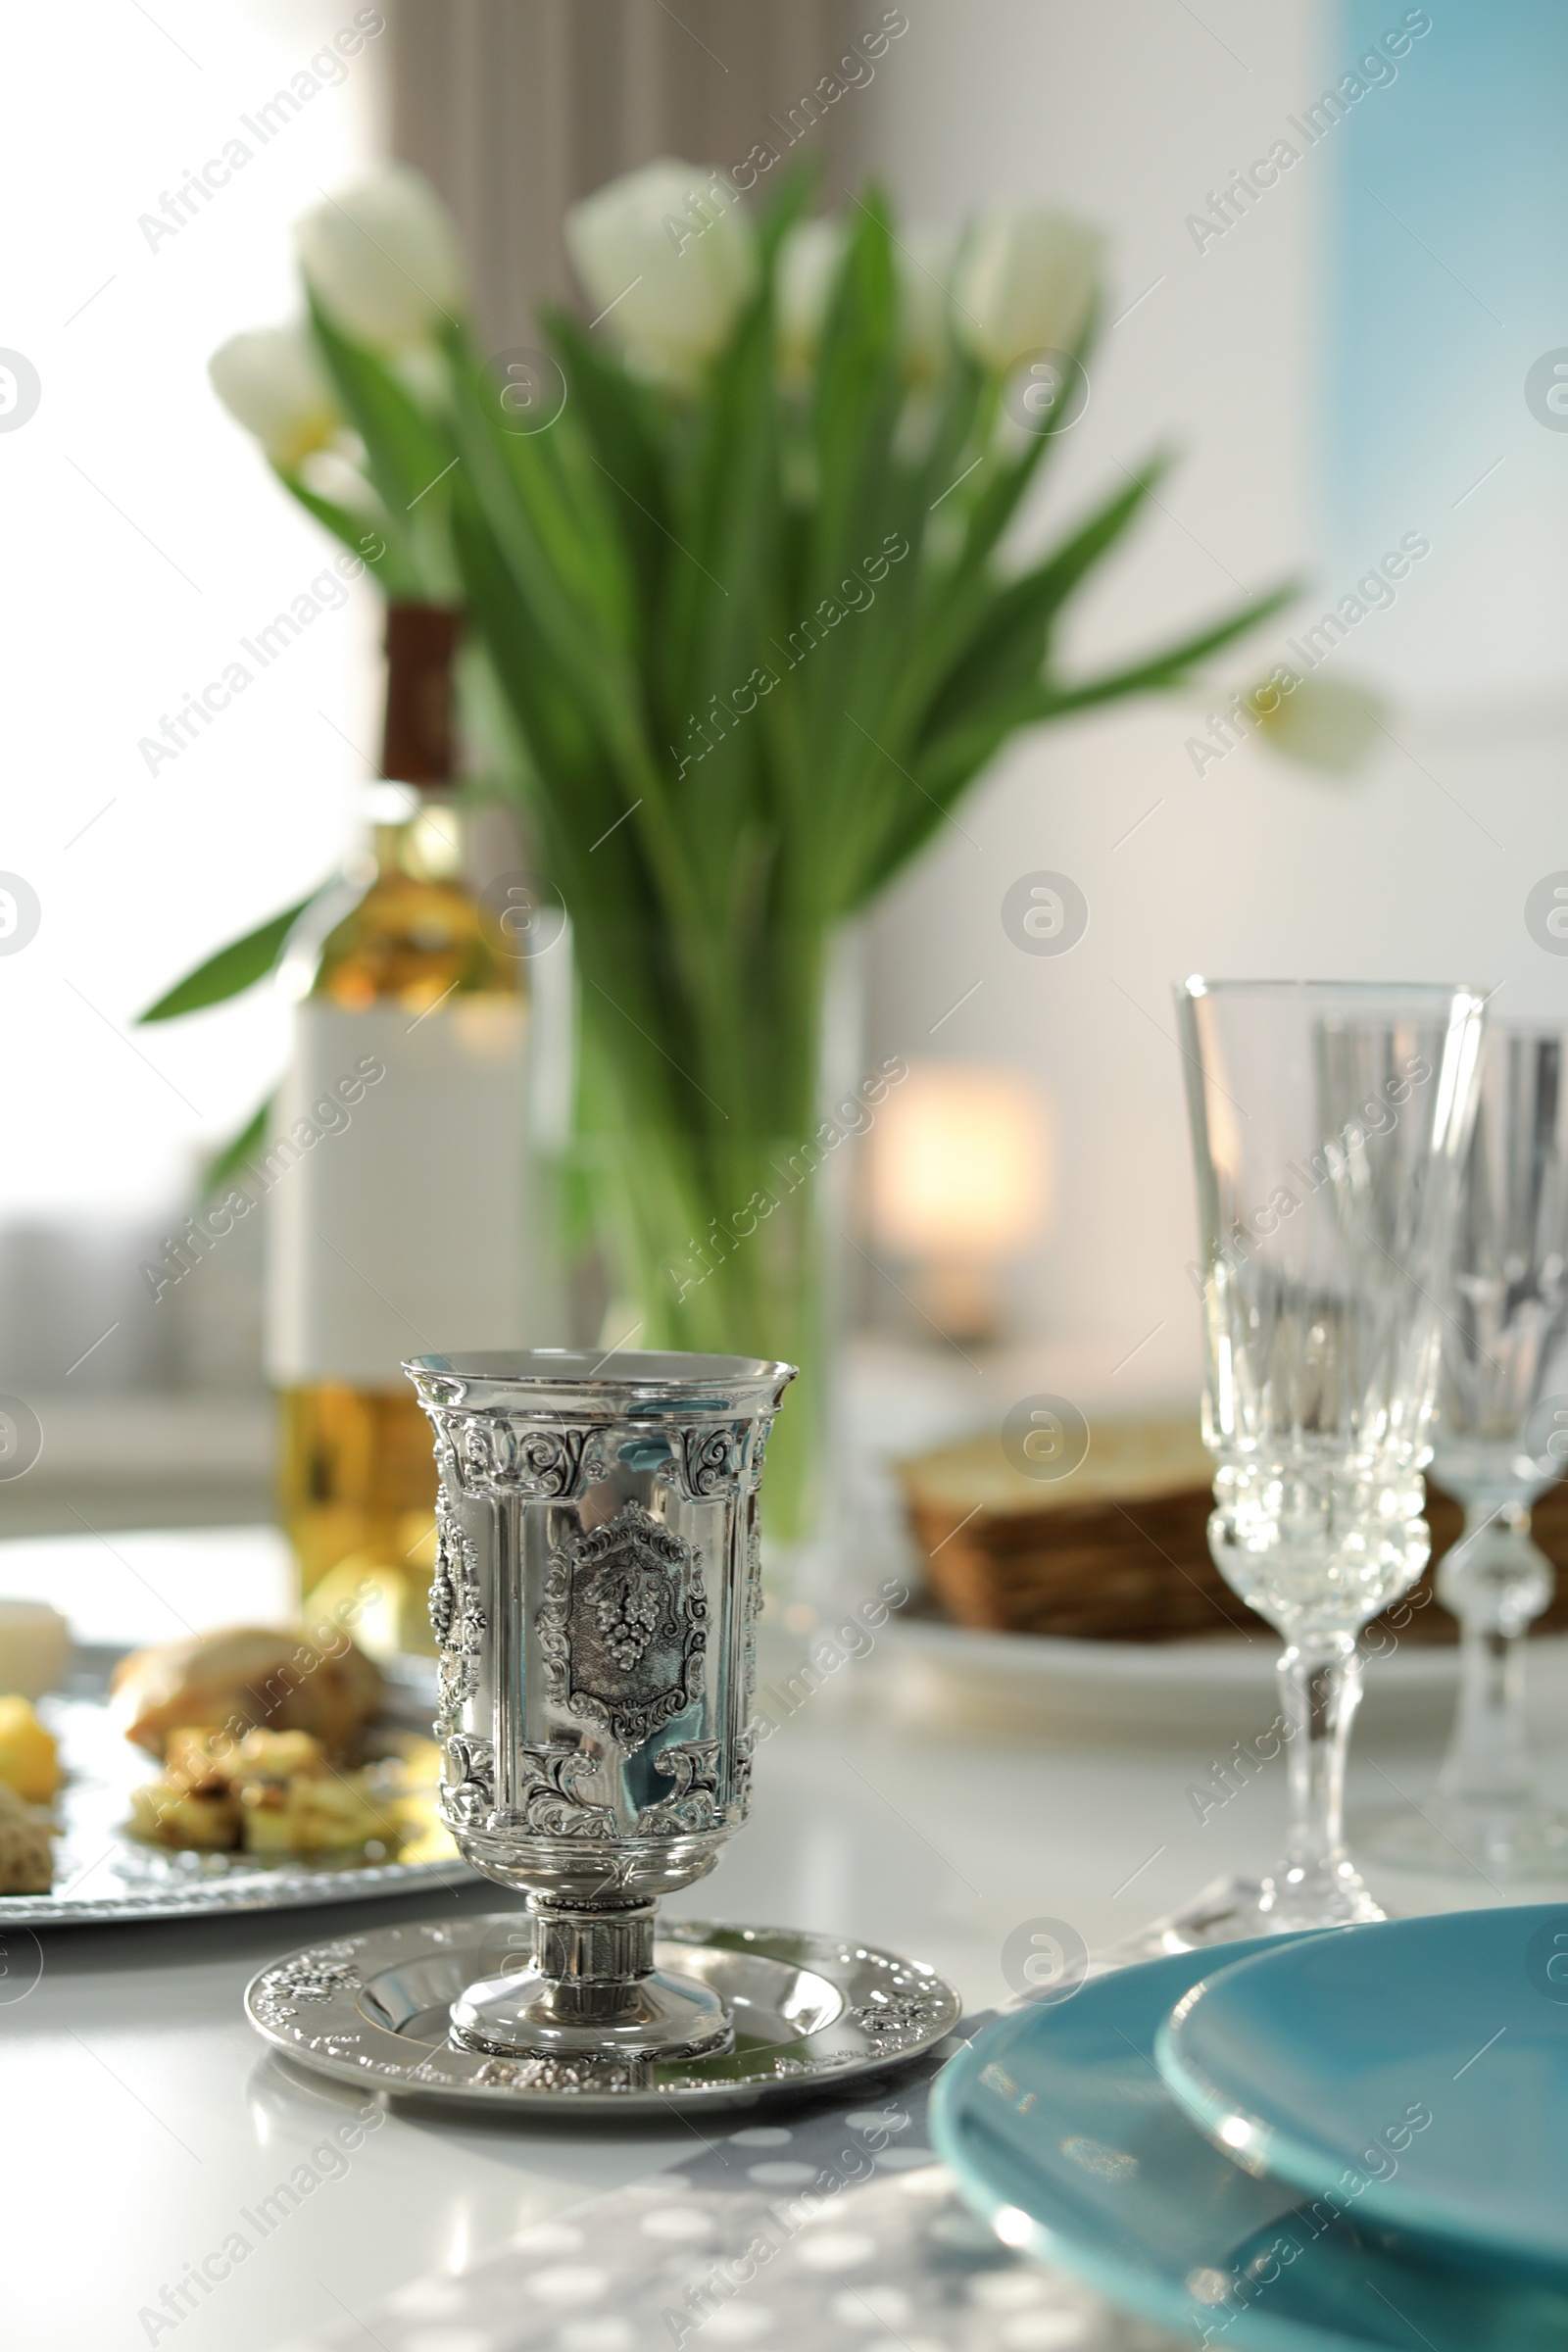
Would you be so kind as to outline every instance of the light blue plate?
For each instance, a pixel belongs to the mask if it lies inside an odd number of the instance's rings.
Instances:
[[[1197,1986],[1156,2038],[1156,2056],[1163,2079],[1188,2114],[1235,2155],[1320,2200],[1336,2199],[1363,2222],[1435,2237],[1494,2260],[1568,2269],[1568,1904],[1455,1913],[1352,1929],[1273,1947]]]
[[[940,2076],[930,2111],[933,2140],[966,2195],[1007,2244],[1074,2273],[1116,2303],[1174,2328],[1194,2343],[1238,2352],[1364,2352],[1367,2346],[1433,2352],[1558,2352],[1568,2343],[1568,2292],[1439,2264],[1382,2229],[1370,2233],[1355,2213],[1333,2219],[1297,2212],[1297,2192],[1278,2181],[1251,2177],[1212,2149],[1172,2101],[1152,2060],[1154,2035],[1173,2006],[1218,1961],[1215,1952],[1175,1956],[1091,1981],[1063,2004],[1029,2006],[983,2032]],[[1314,1936],[1229,1946],[1235,1960],[1292,1949],[1304,1960],[1343,1939]]]

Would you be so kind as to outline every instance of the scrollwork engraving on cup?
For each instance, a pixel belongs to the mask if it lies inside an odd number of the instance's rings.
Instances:
[[[532,1836],[606,1840],[614,1836],[615,1824],[612,1808],[588,1800],[578,1792],[578,1782],[595,1768],[595,1759],[582,1748],[562,1741],[544,1745],[523,1745],[519,1751],[514,1815],[516,1825]]]
[[[480,1656],[487,1620],[478,1598],[477,1549],[457,1522],[444,1489],[437,1500],[438,1544],[436,1566],[429,1594],[429,1614],[439,1650],[437,1734],[443,1735],[457,1728],[463,1706],[478,1689]]]
[[[688,1500],[707,1501],[739,1485],[743,1458],[743,1438],[730,1428],[687,1428],[671,1432],[672,1457],[660,1474]]]
[[[758,1727],[749,1721],[736,1736],[732,1753],[732,1817],[737,1824],[744,1822],[749,1813],[751,1790]]]
[[[717,1823],[717,1791],[720,1742],[714,1740],[670,1744],[653,1757],[654,1769],[674,1782],[671,1796],[642,1812],[635,1829],[638,1837],[677,1837],[711,1830]]]
[[[628,1502],[604,1526],[568,1534],[550,1557],[536,1626],[547,1690],[572,1716],[604,1731],[625,1749],[635,1749],[699,1697],[702,1689],[708,1616],[699,1554],[636,1502]]]
[[[754,1501],[747,1542],[747,1558],[744,1600],[744,1640],[742,1691],[744,1707],[749,1716],[757,1681],[757,1626],[763,1604],[762,1564],[760,1530]]]
[[[485,1827],[495,1809],[495,1749],[490,1741],[460,1734],[445,1739],[447,1773],[442,1789],[442,1809],[451,1821],[464,1828]]]
[[[589,1477],[604,1475],[597,1432],[534,1424],[484,1414],[451,1416],[449,1425],[454,1470],[463,1491],[480,1495],[516,1494],[527,1500],[570,1500],[581,1491],[585,1451],[592,1444],[594,1451],[587,1465]]]

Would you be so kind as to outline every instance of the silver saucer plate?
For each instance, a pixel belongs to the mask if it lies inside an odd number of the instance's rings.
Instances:
[[[698,1978],[729,2005],[737,2025],[734,2050],[712,2058],[666,2063],[489,2056],[450,2046],[448,2007],[473,1981],[522,1965],[532,1945],[527,1914],[514,1910],[462,1921],[418,1922],[368,1931],[295,1952],[261,1971],[245,1991],[245,2014],[271,2047],[303,2066],[341,2082],[529,2114],[655,2111],[743,2105],[808,2093],[919,2056],[953,2031],[962,2014],[958,1994],[929,1967],[869,1946],[801,1931],[667,1920],[655,1948],[658,1966]]]
[[[291,1908],[391,1895],[472,1881],[475,1875],[460,1856],[416,1862],[371,1858],[360,1852],[273,1858],[165,1848],[125,1833],[131,1788],[156,1775],[157,1761],[125,1740],[106,1705],[108,1674],[120,1650],[78,1646],[67,1690],[40,1702],[40,1715],[58,1739],[69,1779],[49,1813],[56,1826],[54,1890],[47,1894],[0,1895],[0,1938],[8,1928],[97,1924]],[[434,1700],[419,1685],[404,1690],[394,1678],[381,1720],[427,1734]]]

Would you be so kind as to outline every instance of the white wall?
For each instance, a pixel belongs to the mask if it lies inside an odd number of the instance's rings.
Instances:
[[[1394,689],[1393,741],[1353,783],[1327,782],[1248,744],[1198,779],[1183,744],[1201,712],[1153,703],[1040,734],[1007,754],[961,816],[978,849],[952,831],[884,907],[875,928],[872,1050],[972,1056],[1033,1073],[1052,1105],[1056,1194],[1051,1229],[1013,1293],[1021,1331],[1092,1337],[1111,1362],[1159,1325],[1140,1367],[1177,1381],[1197,1369],[1197,1312],[1181,1268],[1195,1251],[1194,1211],[1169,984],[1187,972],[1506,978],[1502,1008],[1568,1013],[1568,966],[1530,943],[1521,916],[1530,883],[1568,860],[1561,798],[1564,701],[1561,675],[1509,676],[1505,705],[1489,655],[1508,633],[1490,545],[1528,543],[1536,569],[1511,575],[1517,598],[1562,580],[1542,559],[1550,529],[1520,458],[1500,525],[1410,515],[1435,546],[1392,612],[1371,613],[1327,671]],[[1238,228],[1200,253],[1183,223],[1231,167],[1251,161],[1347,62],[1335,16],[1305,0],[1207,0],[1201,15],[1156,0],[1088,10],[1025,0],[915,7],[864,103],[862,162],[889,179],[906,219],[947,221],[996,197],[1045,199],[1101,221],[1111,234],[1109,318],[1155,289],[1101,340],[1089,412],[1063,448],[1041,513],[1058,523],[1156,441],[1174,440],[1185,460],[1133,552],[1097,585],[1066,647],[1068,662],[1097,666],[1300,567],[1317,576],[1308,617],[1351,583],[1335,571],[1317,448],[1326,314],[1320,295],[1335,187],[1332,142],[1309,152]],[[999,902],[1016,875],[1044,866],[1073,875],[1091,903],[1088,936],[1061,959],[1023,956],[1001,930]],[[1230,684],[1262,672],[1297,616],[1221,668]],[[1568,449],[1531,424],[1518,401],[1520,448],[1536,462]],[[1489,444],[1474,462],[1455,445],[1455,499],[1494,454]],[[984,984],[933,1038],[929,1027],[978,979]],[[1367,103],[1398,104],[1397,85]]]

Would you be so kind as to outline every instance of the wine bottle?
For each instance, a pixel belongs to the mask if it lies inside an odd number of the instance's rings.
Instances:
[[[380,1657],[433,1648],[425,1607],[435,1549],[435,1477],[428,1427],[399,1365],[412,1353],[517,1346],[522,1336],[528,1248],[525,967],[472,890],[465,811],[455,806],[454,662],[462,615],[441,607],[394,603],[386,613],[386,716],[380,780],[368,790],[372,847],[291,938],[280,974],[295,1000],[291,1062],[278,1099],[270,1152],[293,1155],[270,1197],[267,1359],[281,1401],[283,1519],[298,1559],[303,1599],[313,1616],[351,1605],[357,1640]]]

